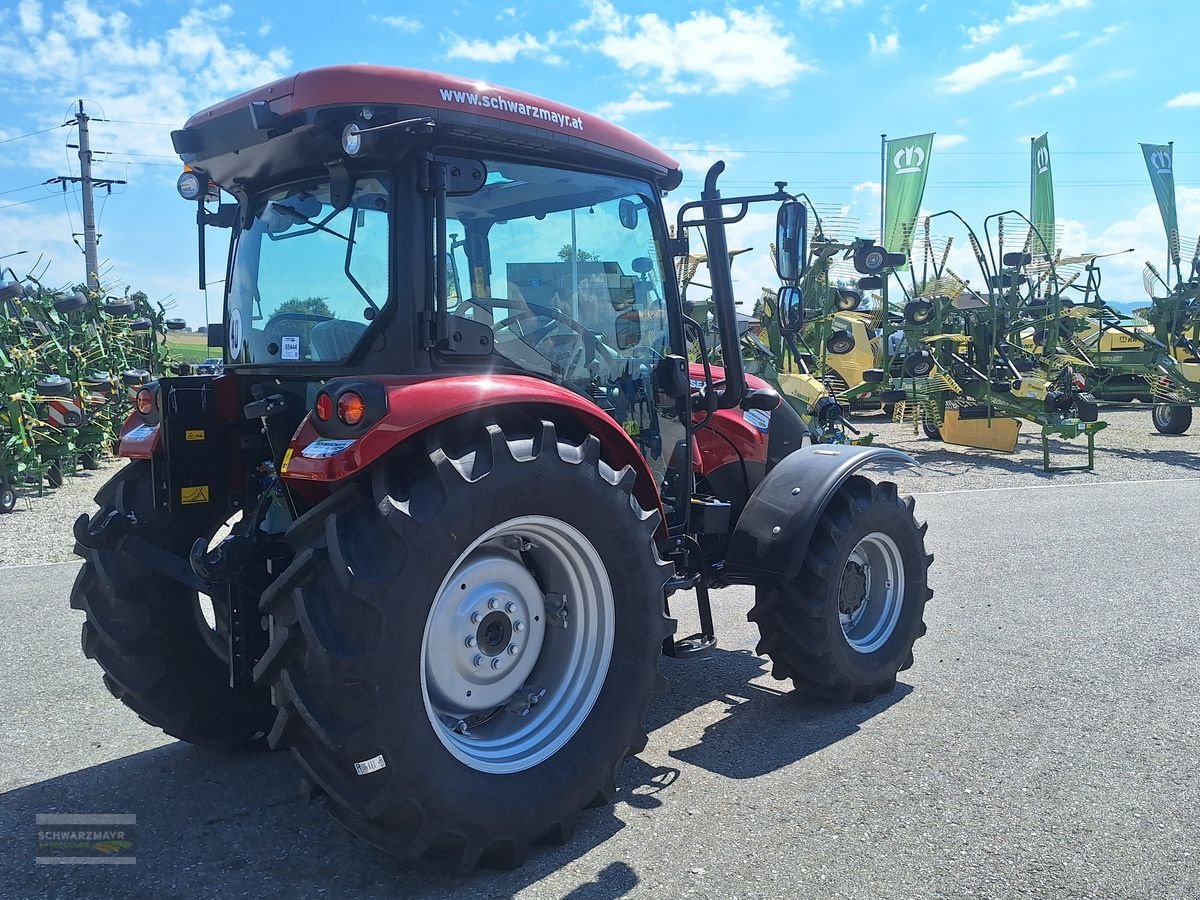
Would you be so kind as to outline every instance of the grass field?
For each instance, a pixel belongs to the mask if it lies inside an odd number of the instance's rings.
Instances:
[[[195,363],[214,356],[218,357],[222,354],[219,348],[208,348],[207,343],[207,335],[201,334],[178,332],[168,332],[167,341],[172,357],[177,360]]]

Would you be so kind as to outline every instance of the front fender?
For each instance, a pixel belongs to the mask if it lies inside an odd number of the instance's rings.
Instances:
[[[387,410],[379,420],[354,440],[336,441],[322,440],[307,415],[292,438],[281,472],[284,480],[293,484],[319,482],[331,485],[363,471],[404,441],[452,418],[507,406],[529,405],[552,407],[583,422],[587,430],[600,440],[604,459],[617,470],[632,465],[637,475],[634,493],[644,510],[662,510],[655,477],[632,439],[616,421],[578,394],[552,383],[522,375],[461,375],[457,376],[416,378],[358,378],[382,383],[387,394]]]
[[[916,466],[915,460],[907,454],[890,448],[840,445],[820,445],[806,447],[788,454],[769,472],[750,497],[737,523],[729,545],[724,571],[731,578],[757,581],[756,575],[791,577],[799,572],[816,524],[832,498],[854,473],[871,463],[888,462]]]

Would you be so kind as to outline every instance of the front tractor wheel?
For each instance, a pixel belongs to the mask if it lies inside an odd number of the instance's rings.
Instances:
[[[894,687],[897,673],[913,665],[912,645],[926,630],[923,618],[925,603],[932,595],[927,583],[927,570],[933,558],[924,551],[925,526],[914,519],[912,498],[900,498],[895,485],[853,475],[831,502],[816,527],[798,575],[758,586],[750,620],[757,622],[761,637],[758,652],[772,658],[774,677],[793,680],[798,690],[835,702],[865,701]]]
[[[107,689],[148,723],[179,739],[195,744],[232,749],[262,742],[273,718],[269,694],[264,688],[231,688],[223,637],[207,624],[197,591],[155,572],[120,540],[111,546],[96,550],[76,544],[76,553],[86,559],[72,587],[71,606],[87,614],[82,627],[82,652],[101,666]],[[185,520],[153,505],[151,463],[133,460],[120,470],[95,496],[100,509],[90,521],[95,527],[113,512],[136,520],[136,534],[161,550],[184,558],[197,536],[210,535],[220,525],[219,514]]]
[[[580,810],[612,798],[616,765],[645,745],[641,716],[660,681],[655,662],[671,624],[664,616],[663,587],[668,569],[654,549],[657,514],[644,512],[633,497],[634,471],[615,472],[599,458],[599,441],[590,436],[579,447],[559,440],[553,427],[543,423],[537,436],[515,436],[494,425],[471,436],[432,438],[427,453],[402,453],[374,473],[370,485],[349,484],[297,521],[288,536],[296,559],[263,596],[262,609],[271,616],[272,642],[255,675],[272,686],[279,713],[269,740],[289,747],[337,819],[374,845],[406,859],[456,868],[519,865],[532,844],[569,838]]]

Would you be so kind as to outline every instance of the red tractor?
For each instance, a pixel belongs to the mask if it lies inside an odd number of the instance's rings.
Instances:
[[[708,590],[734,584],[755,586],[754,620],[775,676],[831,701],[861,701],[892,689],[924,627],[929,557],[910,500],[860,474],[865,464],[912,462],[893,449],[802,445],[803,422],[766,384],[743,374],[729,265],[713,265],[713,290],[723,370],[687,354],[707,330],[684,314],[673,264],[693,227],[703,230],[709,260],[728,260],[725,228],[757,201],[777,204],[780,278],[799,280],[807,251],[805,209],[783,189],[755,197],[722,198],[714,165],[700,199],[680,207],[673,237],[660,199],[682,181],[676,161],[628,132],[580,111],[513,90],[398,68],[351,66],[305,71],[202,111],[172,136],[186,167],[178,190],[198,208],[202,285],[205,227],[231,229],[222,324],[209,326],[210,344],[224,347],[223,374],[164,378],[140,391],[119,450],[130,462],[96,495],[100,511],[75,523],[76,551],[85,558],[71,600],[84,614],[83,651],[100,664],[109,690],[146,721],[185,741],[221,747],[286,746],[339,821],[379,847],[406,858],[458,866],[518,864],[534,843],[567,839],[581,810],[612,798],[616,766],[647,742],[641,716],[661,683],[657,657],[703,651],[715,642]],[[676,641],[667,598],[694,590],[702,631]],[[784,286],[781,314],[800,314],[798,290]]]

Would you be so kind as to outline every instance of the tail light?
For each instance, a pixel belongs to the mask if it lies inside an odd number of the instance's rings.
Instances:
[[[329,421],[332,416],[333,410],[333,402],[329,395],[324,392],[317,394],[315,405],[315,412],[316,416],[320,421],[325,422]]]
[[[366,405],[362,396],[354,390],[346,390],[338,398],[337,405],[338,417],[345,425],[356,426],[362,422],[366,414]]]

